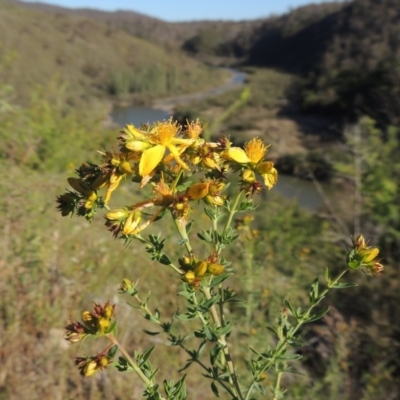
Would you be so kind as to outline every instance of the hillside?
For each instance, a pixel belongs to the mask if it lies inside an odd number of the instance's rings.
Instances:
[[[141,37],[159,43],[180,47],[188,40],[196,36],[203,31],[213,30],[224,31],[224,36],[226,41],[236,38],[245,31],[251,30],[260,25],[263,19],[257,20],[233,21],[208,21],[168,22],[133,11],[129,10],[120,10],[113,12],[108,12],[99,10],[83,8],[69,9],[45,3],[35,2],[26,2],[15,0],[20,6],[29,9],[85,17],[125,31],[136,37]]]
[[[85,16],[61,12],[56,7],[52,8],[40,7],[36,9],[23,6],[17,2],[1,2],[0,7],[0,59],[4,65],[7,59],[8,68],[2,73],[2,81],[15,87],[18,102],[24,102],[33,86],[44,83],[55,77],[63,84],[67,84],[73,102],[90,97],[104,97],[108,95],[118,95],[124,97],[131,95],[154,96],[194,91],[219,84],[223,78],[224,72],[211,69],[186,56],[178,49],[165,48],[127,33],[122,30]]]
[[[193,59],[213,65],[241,65],[273,68],[294,74],[299,78],[291,94],[291,100],[301,106],[302,110],[333,114],[335,118],[355,120],[362,114],[368,114],[384,123],[400,123],[397,110],[400,106],[400,3],[396,0],[355,0],[351,2],[312,4],[295,9],[284,15],[251,21],[198,21],[183,23],[170,23],[130,11],[106,12],[87,9],[68,9],[37,3],[13,2],[1,16],[3,26],[2,53],[16,49],[17,56],[14,62],[11,80],[20,94],[29,82],[44,81],[57,69],[60,75],[68,77],[70,84],[80,96],[91,95],[117,94],[123,97],[127,94],[142,94],[162,95],[193,91],[200,86],[217,82],[221,73],[208,71]],[[35,65],[27,75],[25,65]],[[183,56],[182,48],[190,58]]]
[[[247,64],[274,67],[286,71],[294,72],[305,79],[296,88],[294,99],[299,101],[305,110],[323,111],[354,119],[366,113],[385,123],[399,123],[398,110],[400,102],[400,3],[396,0],[355,0],[351,3],[312,5],[300,8],[275,20],[266,21],[259,29],[254,31],[247,53]]]

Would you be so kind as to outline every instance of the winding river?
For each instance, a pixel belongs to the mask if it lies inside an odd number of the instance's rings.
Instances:
[[[173,109],[179,104],[188,103],[194,101],[221,94],[243,84],[246,79],[246,74],[235,70],[231,70],[232,74],[230,80],[221,86],[198,93],[161,99],[153,103],[152,107],[139,106],[115,107],[111,114],[112,121],[119,126],[123,126],[127,124],[132,124],[139,126],[144,123],[152,123],[169,118],[173,113]],[[312,182],[306,181],[290,176],[280,175],[276,186],[276,190],[287,199],[296,199],[299,205],[312,211],[315,211],[325,203]]]

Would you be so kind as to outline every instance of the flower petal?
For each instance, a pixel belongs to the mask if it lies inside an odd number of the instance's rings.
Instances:
[[[226,158],[236,161],[238,163],[247,163],[251,162],[251,161],[246,154],[246,152],[242,149],[238,147],[233,147],[223,152],[223,156]]]
[[[263,162],[258,165],[257,168],[257,172],[263,177],[265,185],[270,189],[277,183],[278,176],[278,172],[277,171],[274,167],[274,163],[266,161],[268,162]]]
[[[175,160],[182,168],[186,170],[190,170],[190,169],[186,163],[182,160],[180,156],[184,151],[187,148],[179,148],[179,149],[173,145],[170,145],[169,144],[168,149],[173,156]]]
[[[144,151],[141,158],[139,165],[139,174],[143,177],[149,175],[153,171],[163,158],[165,151],[165,146],[161,145],[157,145]]]

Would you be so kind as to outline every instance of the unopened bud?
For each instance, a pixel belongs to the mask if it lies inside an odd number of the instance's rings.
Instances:
[[[82,314],[82,320],[86,322],[94,320],[93,319],[92,314],[88,311],[83,311]]]
[[[125,220],[128,216],[129,214],[127,210],[122,208],[120,208],[112,210],[105,215],[105,218],[110,221],[121,221]]]
[[[196,277],[194,271],[189,271],[184,274],[182,279],[186,282],[188,283],[192,283],[195,279]]]
[[[353,245],[357,250],[361,250],[366,248],[366,243],[364,238],[363,235],[360,235],[353,239]]]
[[[98,319],[97,324],[98,332],[101,333],[106,333],[108,330],[111,324],[111,319],[107,317],[102,317]]]
[[[194,268],[194,272],[196,277],[200,277],[204,276],[204,275],[207,271],[207,262],[203,261],[198,261],[200,262],[197,262]]]
[[[124,226],[122,230],[122,234],[125,235],[134,234],[138,229],[139,225],[141,221],[141,212],[139,211],[135,211],[130,213],[124,224]]]
[[[210,196],[206,196],[204,200],[207,204],[221,206],[225,204],[225,197],[221,196],[212,196],[208,195]]]
[[[194,200],[198,200],[203,198],[208,194],[209,188],[210,183],[196,183],[191,186],[187,189],[186,194],[190,199]]]
[[[123,173],[130,174],[132,174],[134,172],[131,167],[130,163],[127,161],[123,161],[118,167],[119,171]]]
[[[377,256],[379,253],[379,249],[377,248],[372,248],[368,249],[364,249],[359,251],[359,253],[362,258],[363,263],[369,263],[373,261]]]
[[[133,289],[134,285],[134,281],[133,283],[130,279],[124,278],[122,281],[121,286],[120,284],[119,291],[120,293],[124,293],[128,292]]]
[[[194,165],[196,165],[200,163],[201,159],[201,157],[197,155],[195,157],[194,155],[191,159],[191,163]]]
[[[248,182],[254,182],[256,178],[255,175],[255,174],[252,170],[248,169],[243,172],[242,177],[243,181]]]
[[[94,375],[98,370],[98,366],[96,361],[92,360],[88,362],[87,362],[83,369],[82,370],[82,375],[87,376],[89,377]]]
[[[110,362],[109,358],[105,356],[102,356],[98,362],[98,365],[102,368],[104,368],[108,366]]]
[[[224,272],[224,268],[221,264],[211,263],[209,264],[208,265],[207,272],[213,275],[219,275],[223,273]]]
[[[142,152],[150,147],[150,144],[144,141],[130,141],[125,144],[126,148],[132,151],[137,152]]]

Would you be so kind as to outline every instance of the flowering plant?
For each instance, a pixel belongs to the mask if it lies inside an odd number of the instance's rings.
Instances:
[[[144,246],[152,260],[170,268],[184,287],[178,293],[186,302],[186,312],[176,311],[170,320],[163,320],[158,311],[152,311],[148,303],[150,298],[142,299],[139,295],[137,283],[125,277],[118,291],[132,297],[145,319],[153,323],[166,334],[171,345],[181,348],[189,357],[182,371],[195,362],[203,369],[203,376],[210,380],[212,393],[219,398],[220,391],[224,391],[233,399],[248,400],[265,393],[265,381],[268,373],[276,377],[271,387],[272,399],[282,398],[285,392],[281,384],[282,373],[292,371],[290,365],[301,356],[290,351],[290,346],[300,346],[299,330],[302,325],[322,318],[330,308],[319,306],[329,290],[351,287],[356,284],[340,282],[347,270],[362,269],[373,275],[379,275],[384,267],[376,260],[379,250],[368,246],[361,235],[355,238],[347,256],[346,267],[335,279],[325,270],[326,287],[321,289],[317,278],[312,284],[309,293],[309,305],[304,309],[295,307],[286,299],[276,325],[268,328],[275,337],[275,346],[264,349],[250,349],[254,356],[248,363],[248,374],[242,371],[238,373],[234,360],[234,347],[228,340],[234,327],[225,313],[227,304],[235,300],[235,294],[225,283],[241,267],[233,264],[226,258],[226,248],[237,240],[241,233],[248,243],[257,240],[258,232],[248,228],[252,218],[250,214],[256,208],[252,198],[266,188],[271,190],[277,182],[278,174],[272,162],[265,159],[269,147],[259,138],[250,139],[242,148],[233,146],[226,136],[212,143],[200,137],[204,126],[197,120],[182,127],[171,120],[140,127],[129,125],[119,134],[119,150],[101,152],[102,164],[84,163],[77,170],[78,177],[67,179],[72,189],[58,197],[58,208],[63,216],[76,214],[91,221],[99,210],[105,209],[105,225],[112,234],[130,244],[134,242]],[[103,305],[95,303],[93,312],[83,311],[81,322],[73,321],[66,327],[66,340],[72,343],[80,342],[88,337],[106,337],[111,343],[97,355],[75,358],[81,375],[90,376],[112,365],[122,372],[134,371],[144,384],[144,397],[150,399],[187,399],[184,374],[178,382],[164,381],[163,391],[156,378],[157,369],[149,362],[153,348],[130,355],[119,342],[114,315],[115,306],[107,302]],[[180,237],[178,256],[174,259],[164,252],[165,237],[151,234],[146,238],[142,236],[145,229],[165,218],[171,218]],[[150,194],[132,205],[111,206],[112,195],[122,184],[131,181],[140,189],[151,187]],[[192,233],[199,202],[204,206],[204,212],[209,221],[209,229],[200,229],[195,237]],[[177,321],[197,321],[197,326],[191,335],[181,336],[174,328]],[[204,242],[208,249],[206,255],[196,253],[192,242],[196,240]],[[196,348],[190,348],[187,343],[190,336],[197,338]],[[208,364],[202,355],[206,348],[209,352]],[[236,213],[246,213],[243,218],[234,220]],[[160,333],[144,331],[150,335]]]

